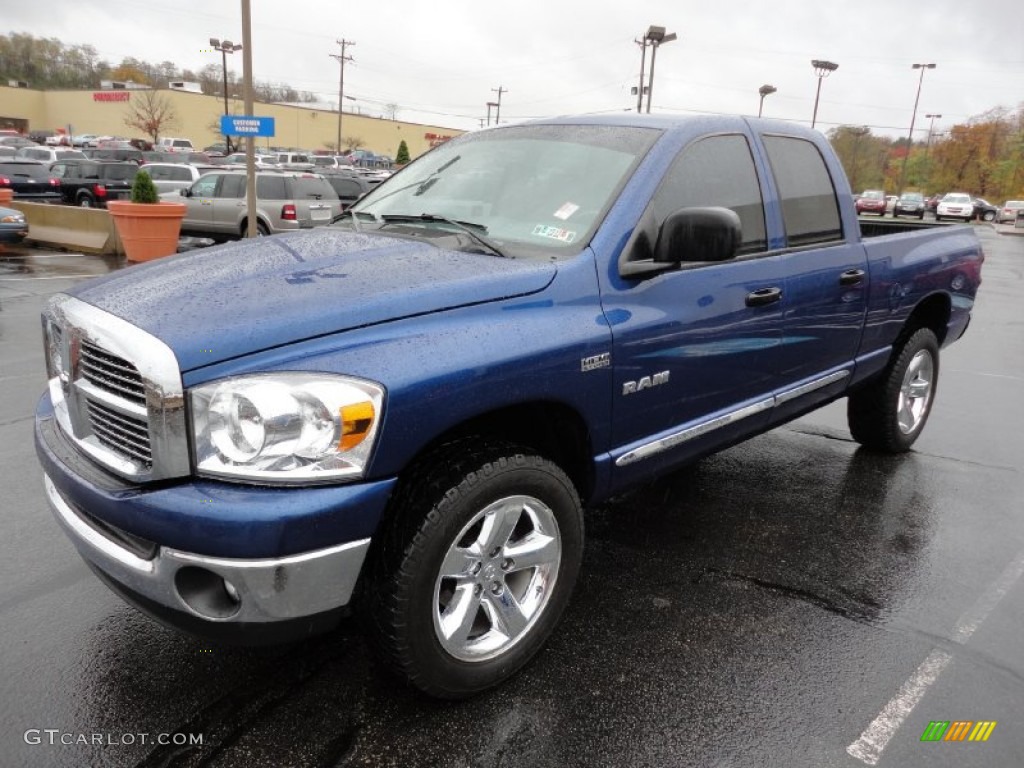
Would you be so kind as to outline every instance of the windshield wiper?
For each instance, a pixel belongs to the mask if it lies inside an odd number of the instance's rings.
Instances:
[[[407,184],[391,191],[377,199],[371,200],[371,204],[376,204],[388,198],[401,192],[414,187],[419,187],[413,195],[421,195],[436,183],[438,175],[457,162],[461,159],[461,155],[457,155],[438,167],[426,177],[418,181]]]
[[[332,218],[330,223],[333,224],[346,217],[351,217],[354,231],[361,231],[358,218],[360,215],[369,217],[371,221],[377,222],[377,217],[373,214],[360,211],[356,211],[351,207],[348,208]]]
[[[385,224],[396,222],[412,222],[443,223],[451,226],[468,235],[475,241],[496,255],[505,258],[513,258],[504,252],[492,241],[483,234],[487,232],[487,227],[482,224],[471,222],[454,220],[440,215],[425,213],[417,215],[409,214],[382,214],[381,218]]]

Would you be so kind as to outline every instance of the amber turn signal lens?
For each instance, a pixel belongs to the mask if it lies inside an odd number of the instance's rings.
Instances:
[[[339,444],[340,451],[346,451],[358,445],[367,436],[373,423],[375,415],[375,410],[372,402],[365,401],[341,407],[340,411],[342,426],[342,434]]]

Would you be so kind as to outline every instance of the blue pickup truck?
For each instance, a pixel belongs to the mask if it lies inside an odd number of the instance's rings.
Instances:
[[[327,227],[224,245],[113,273],[54,297],[42,317],[49,384],[36,413],[36,445],[55,518],[99,577],[136,607],[184,631],[238,643],[276,643],[328,630],[355,607],[367,620],[371,645],[393,671],[431,696],[469,696],[509,677],[536,653],[553,631],[572,592],[584,548],[584,507],[846,396],[852,437],[871,450],[906,452],[920,434],[934,401],[941,349],[966,332],[984,256],[971,227],[859,222],[842,169],[821,134],[787,123],[727,117],[680,119],[623,116],[563,118],[475,132],[439,146],[381,185]]]

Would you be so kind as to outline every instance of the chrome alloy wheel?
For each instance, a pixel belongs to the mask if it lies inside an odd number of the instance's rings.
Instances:
[[[434,588],[433,622],[437,639],[446,652],[457,659],[468,662],[487,661],[507,651],[528,634],[553,594],[562,554],[558,525],[552,510],[537,498],[517,495],[495,501],[476,514],[462,529],[449,548],[442,562]]]
[[[933,356],[926,350],[920,350],[915,354],[907,368],[901,387],[897,407],[897,417],[899,428],[903,434],[911,434],[918,428],[929,411],[930,403],[934,389],[935,366]]]

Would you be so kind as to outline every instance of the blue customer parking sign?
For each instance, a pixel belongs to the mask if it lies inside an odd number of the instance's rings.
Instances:
[[[241,116],[234,115],[223,115],[220,122],[222,134],[233,136],[271,137],[275,135],[275,119],[271,117]]]

